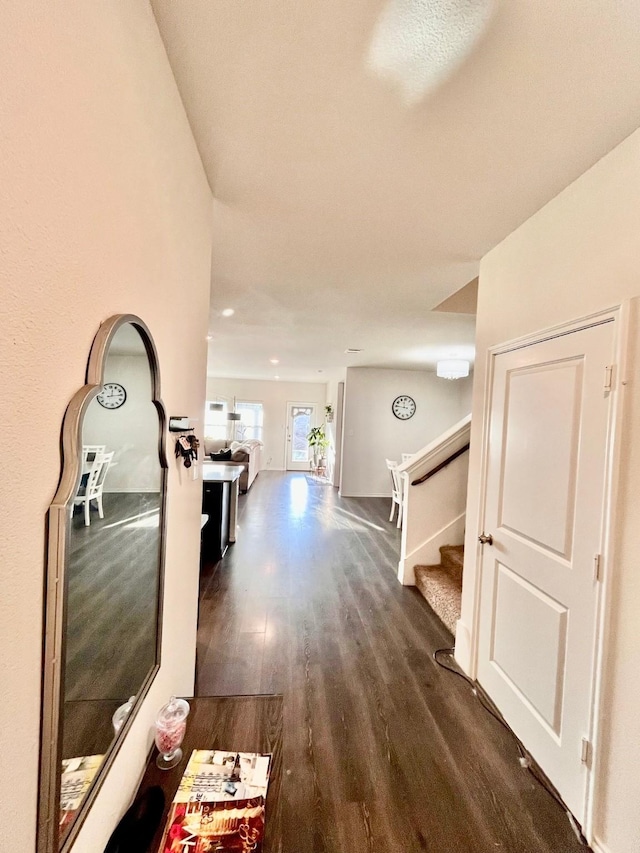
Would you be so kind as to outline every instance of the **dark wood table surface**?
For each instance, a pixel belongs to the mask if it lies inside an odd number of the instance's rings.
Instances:
[[[182,746],[183,758],[176,767],[168,771],[159,770],[155,763],[157,752],[155,748],[145,771],[138,794],[155,785],[161,786],[166,800],[162,821],[147,853],[154,853],[158,850],[170,806],[193,749],[215,749],[273,754],[271,773],[266,805],[266,827],[264,853],[280,853],[282,849],[281,834],[281,798],[280,793],[282,770],[282,695],[264,695],[263,696],[201,697],[187,699],[191,707],[185,739]]]

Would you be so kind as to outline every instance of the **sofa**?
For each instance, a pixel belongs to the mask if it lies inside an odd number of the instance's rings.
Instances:
[[[245,468],[239,479],[239,488],[241,492],[246,493],[260,471],[261,463],[261,451],[264,444],[258,439],[248,439],[242,442],[229,442],[219,439],[213,439],[204,437],[204,461],[212,460],[219,464],[242,464]],[[212,454],[216,454],[231,450],[231,459],[222,459],[212,458]]]

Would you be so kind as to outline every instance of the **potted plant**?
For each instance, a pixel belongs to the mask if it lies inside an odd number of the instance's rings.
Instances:
[[[330,403],[325,406],[325,419],[327,423],[333,422],[334,416],[334,412],[333,407]]]
[[[313,464],[314,468],[325,467],[325,452],[330,443],[325,434],[324,427],[320,426],[311,429],[307,436],[308,443],[313,455]]]

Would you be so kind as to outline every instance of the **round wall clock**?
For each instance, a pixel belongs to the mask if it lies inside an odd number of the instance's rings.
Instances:
[[[400,395],[392,402],[392,412],[398,419],[407,420],[415,414],[416,406],[414,399],[407,395]]]
[[[102,390],[96,398],[100,405],[108,409],[116,409],[122,406],[126,400],[126,392],[123,386],[117,383],[105,383]]]

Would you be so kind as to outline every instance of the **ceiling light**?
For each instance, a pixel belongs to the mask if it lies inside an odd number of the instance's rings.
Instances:
[[[211,341],[213,338],[213,336],[211,335],[207,335],[206,337],[207,341]]]
[[[223,317],[230,317],[235,313],[233,308],[224,308],[221,313]]]
[[[280,378],[277,374],[276,376],[275,374],[274,379],[278,380]]]
[[[224,403],[212,402],[210,403],[209,404],[209,410],[212,411],[223,411],[224,409]]]
[[[470,365],[469,361],[460,359],[445,359],[437,362],[437,377],[453,380],[466,377],[468,377]]]
[[[275,365],[279,363],[279,359],[275,358],[271,358],[273,359],[270,359],[270,363]]]
[[[230,421],[240,421],[241,419],[241,414],[239,413],[233,412],[229,412],[227,415],[227,419]]]

